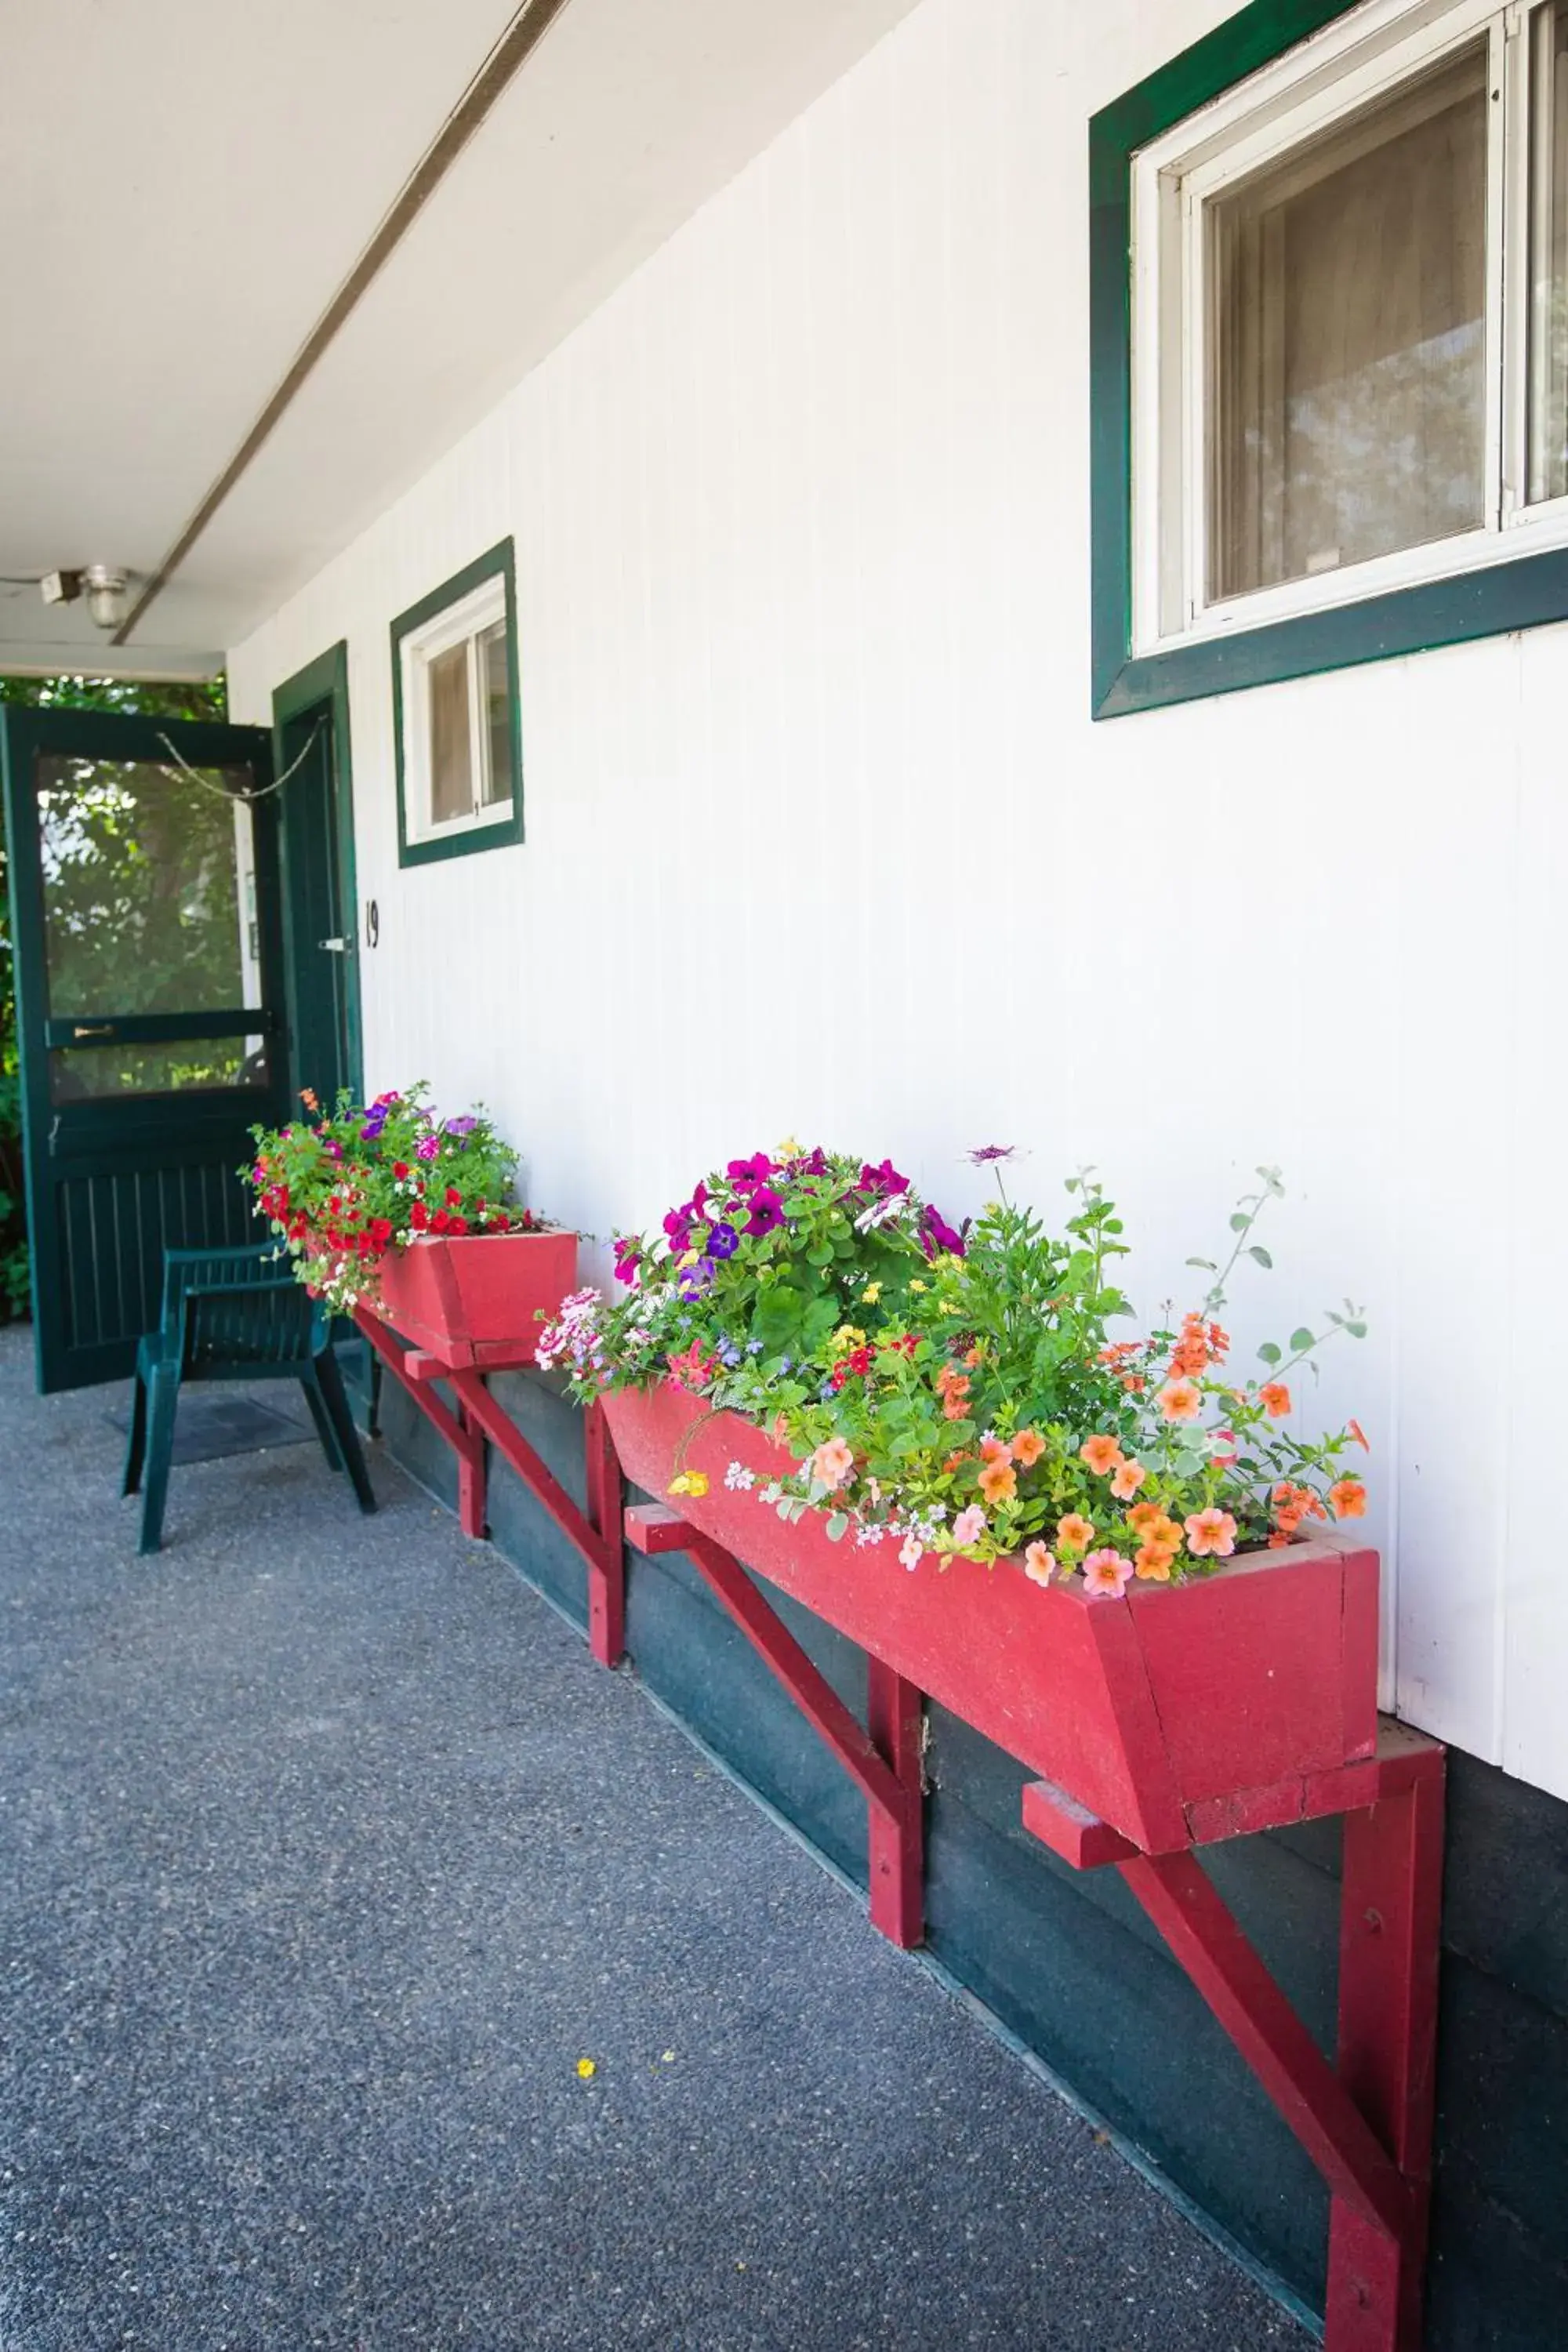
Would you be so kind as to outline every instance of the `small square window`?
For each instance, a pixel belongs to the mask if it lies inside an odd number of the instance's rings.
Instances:
[[[1196,658],[1194,649],[1376,598],[1381,648],[1399,649],[1390,595],[1568,548],[1568,0],[1503,5],[1497,0],[1363,0],[1130,151],[1131,510],[1128,656],[1137,661],[1183,650],[1187,677],[1241,682]],[[1254,677],[1269,657],[1254,645],[1247,667]]]
[[[507,542],[426,598],[393,624],[394,685],[396,708],[401,863],[413,864],[521,840],[521,788],[512,649],[515,638],[510,542]]]

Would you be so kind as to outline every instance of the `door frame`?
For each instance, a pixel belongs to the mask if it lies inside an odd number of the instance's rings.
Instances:
[[[273,689],[271,696],[274,773],[285,774],[284,727],[318,706],[329,706],[335,839],[344,919],[352,923],[356,950],[346,960],[348,1084],[362,1097],[363,1088],[362,1003],[359,962],[361,919],[356,882],[347,639],[341,639]],[[296,1030],[296,1003],[300,978],[311,966],[299,936],[289,862],[287,814],[279,825],[286,991],[290,1029],[290,1056]],[[298,1068],[289,1067],[289,1098],[295,1098]]]

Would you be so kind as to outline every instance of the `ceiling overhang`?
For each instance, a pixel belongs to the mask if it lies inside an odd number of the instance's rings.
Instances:
[[[360,531],[701,205],[915,4],[906,0],[568,0],[532,42],[518,40],[519,1],[276,0],[147,0],[135,9],[52,0],[9,28],[0,119],[7,163],[0,205],[0,286],[12,361],[0,415],[0,671],[206,676],[235,645]],[[162,583],[121,645],[91,624],[84,603],[45,605],[36,577],[97,561]],[[523,53],[402,223],[396,206],[509,35]],[[363,264],[391,219],[398,231],[367,275]]]

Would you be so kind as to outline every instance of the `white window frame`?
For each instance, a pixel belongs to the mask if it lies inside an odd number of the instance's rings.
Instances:
[[[1133,155],[1131,182],[1131,471],[1133,655],[1152,655],[1568,545],[1568,497],[1527,504],[1530,286],[1530,0],[1369,0],[1210,103]],[[1206,204],[1226,187],[1485,36],[1489,48],[1489,121],[1487,167],[1485,516],[1480,529],[1226,599],[1207,599]]]
[[[477,797],[471,813],[437,823],[432,816],[429,669],[436,657],[467,642],[471,772],[477,794],[481,792],[489,763],[489,741],[479,649],[479,639],[490,627],[506,622],[506,580],[499,572],[401,638],[400,644],[405,834],[410,846],[447,841],[511,822],[515,805],[513,779],[505,798],[485,803]]]

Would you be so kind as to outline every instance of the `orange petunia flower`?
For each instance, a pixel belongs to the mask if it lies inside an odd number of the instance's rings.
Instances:
[[[1057,1562],[1043,1541],[1035,1540],[1026,1547],[1024,1556],[1025,1575],[1040,1585],[1047,1584],[1055,1573]]]
[[[1135,1461],[1123,1460],[1118,1466],[1111,1479],[1110,1489],[1112,1496],[1120,1501],[1130,1500],[1145,1480],[1148,1475],[1144,1465]]]
[[[1287,1384],[1278,1381],[1263,1383],[1258,1391],[1260,1401],[1270,1417],[1279,1418],[1288,1415],[1291,1410],[1290,1391]]]
[[[1124,1459],[1118,1441],[1113,1435],[1100,1434],[1089,1438],[1079,1449],[1079,1456],[1097,1475],[1109,1475]]]
[[[1058,1546],[1062,1549],[1085,1550],[1094,1538],[1094,1526],[1079,1514],[1071,1513],[1059,1519],[1057,1533]]]
[[[1220,1559],[1229,1557],[1236,1549],[1237,1523],[1233,1516],[1214,1506],[1186,1517],[1184,1524],[1190,1553],[1195,1558],[1209,1556]]]
[[[1170,1580],[1175,1555],[1174,1547],[1145,1542],[1134,1555],[1134,1568],[1139,1580],[1166,1581]]]
[[[1347,1476],[1339,1480],[1328,1491],[1328,1500],[1338,1519],[1364,1517],[1366,1509],[1366,1489],[1359,1478]]]
[[[1152,1501],[1146,1501],[1136,1506],[1127,1516],[1129,1528],[1142,1540],[1147,1540],[1150,1529],[1164,1517],[1161,1507]]]
[[[1201,1408],[1201,1392],[1190,1379],[1174,1379],[1166,1381],[1158,1393],[1157,1400],[1163,1416],[1169,1422],[1189,1422],[1196,1419]]]
[[[1046,1451],[1045,1440],[1034,1429],[1026,1429],[1017,1433],[1011,1443],[1014,1459],[1025,1469],[1031,1467]]]
[[[994,1506],[1001,1501],[1013,1498],[1016,1491],[1016,1475],[1010,1461],[995,1459],[985,1463],[980,1472],[978,1481],[979,1487],[987,1503]]]
[[[942,1465],[943,1474],[952,1474],[973,1457],[966,1451],[959,1450],[949,1455]]]
[[[946,1394],[943,1401],[943,1415],[946,1420],[954,1422],[967,1418],[968,1407],[965,1393],[953,1387]]]
[[[1006,1462],[1012,1460],[1014,1449],[1010,1444],[991,1434],[982,1438],[979,1449],[981,1458],[986,1462]]]

